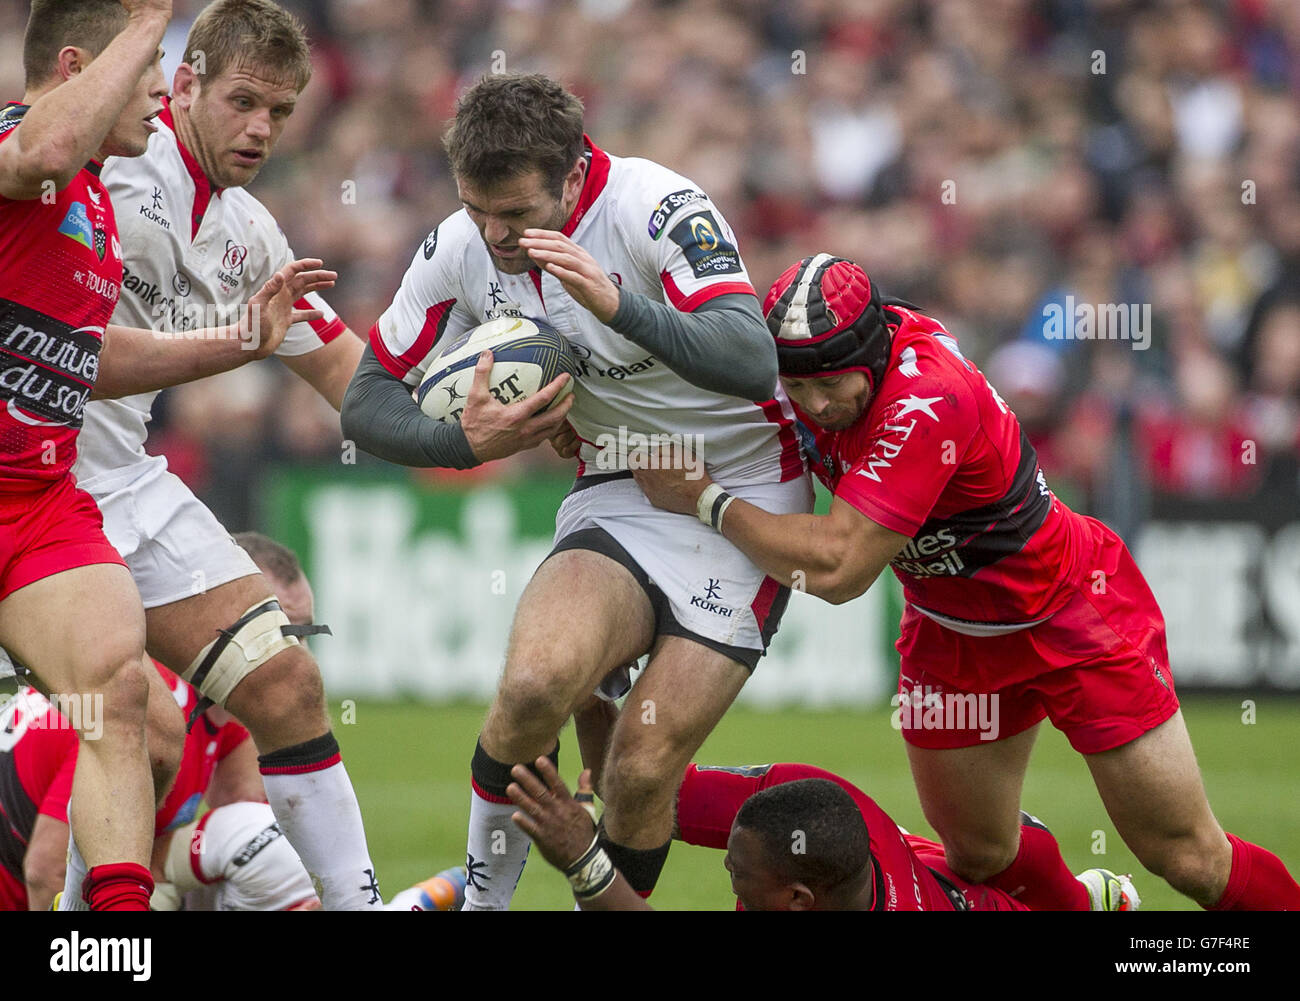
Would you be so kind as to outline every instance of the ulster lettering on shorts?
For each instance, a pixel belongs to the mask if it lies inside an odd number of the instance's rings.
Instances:
[[[890,306],[885,313],[894,333],[890,366],[866,412],[851,428],[836,433],[813,428],[817,450],[826,460],[812,468],[828,487],[870,519],[912,539],[890,563],[911,604],[966,622],[993,624],[1027,623],[1052,612],[1059,598],[1056,580],[1070,571],[1073,559],[1064,510],[1047,488],[1034,451],[1015,417],[936,320],[905,308]]]
[[[715,275],[738,273],[742,270],[738,251],[728,240],[718,221],[710,210],[691,214],[670,231],[669,237],[682,248],[696,277],[703,278]]]
[[[774,401],[755,404],[694,387],[632,341],[600,323],[570,296],[556,277],[536,270],[518,275],[502,273],[464,210],[449,216],[414,253],[396,297],[369,333],[375,355],[390,373],[414,389],[438,355],[450,349],[460,335],[493,317],[519,315],[543,318],[568,337],[579,365],[570,422],[581,439],[579,472],[622,470],[624,461],[604,462],[595,441],[618,439],[620,433],[703,434],[708,443],[710,470],[730,485],[790,481],[802,475],[803,463],[789,402],[776,385]],[[604,271],[617,276],[621,287],[689,313],[720,294],[754,294],[730,228],[709,197],[686,178],[646,159],[613,157],[588,142],[589,170],[578,204],[562,231],[591,253]]]

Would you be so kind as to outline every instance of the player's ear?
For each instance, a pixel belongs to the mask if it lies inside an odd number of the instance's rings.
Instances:
[[[563,201],[576,201],[582,189],[587,168],[587,162],[585,157],[580,157],[574,164],[565,178],[563,190]]]
[[[796,882],[788,885],[786,889],[789,895],[787,910],[796,911],[808,911],[813,910],[816,902],[815,895],[807,885],[800,882]]]
[[[93,58],[87,51],[75,46],[68,45],[62,48],[59,52],[57,58],[57,71],[61,81],[66,81],[74,77],[84,70]]]
[[[175,74],[172,89],[172,100],[184,109],[188,109],[198,95],[200,86],[199,76],[191,64],[183,62],[178,67]]]

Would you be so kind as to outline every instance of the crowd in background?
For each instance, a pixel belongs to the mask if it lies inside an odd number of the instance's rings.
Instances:
[[[486,71],[539,70],[557,77],[585,99],[590,136],[611,154],[650,157],[694,179],[726,213],[759,294],[789,264],[820,249],[859,261],[886,292],[908,298],[941,319],[1022,419],[1054,489],[1073,504],[1131,530],[1156,497],[1300,504],[1300,2],[1272,0],[285,0],[306,24],[316,51],[316,71],[272,159],[251,189],[278,218],[296,252],[324,258],[341,276],[330,303],[363,335],[389,302],[414,252],[433,225],[460,207],[439,141],[458,92]],[[267,364],[166,394],[150,440],[234,529],[251,527],[256,480],[279,463],[339,463],[341,438],[333,411],[276,365]],[[1150,325],[1122,340],[1078,340],[1046,320],[1072,304],[1149,306]],[[3,0],[1,77],[15,99],[25,1]],[[202,0],[177,0],[170,65]],[[543,449],[486,475],[516,475],[558,462]]]

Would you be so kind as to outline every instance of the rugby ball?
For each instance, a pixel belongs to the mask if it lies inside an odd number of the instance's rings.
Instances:
[[[578,373],[576,358],[566,338],[546,321],[532,318],[506,317],[489,321],[462,334],[434,359],[413,396],[425,414],[443,423],[459,423],[470,391],[478,358],[484,350],[492,350],[494,362],[489,377],[489,391],[498,402],[507,405],[528,398],[562,373],[567,373],[572,377],[551,403],[552,408],[571,392]]]

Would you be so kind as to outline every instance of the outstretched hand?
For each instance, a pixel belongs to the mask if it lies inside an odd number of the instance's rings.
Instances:
[[[515,764],[511,773],[515,781],[506,788],[507,796],[520,809],[511,816],[514,823],[530,837],[548,863],[562,871],[566,870],[586,852],[595,836],[596,827],[586,808],[573,798],[549,758],[541,757],[534,763],[541,778],[525,765]],[[578,781],[579,795],[593,795],[591,769],[583,770]]]
[[[324,314],[318,309],[298,309],[295,304],[308,293],[332,288],[338,276],[336,272],[322,269],[323,262],[318,259],[301,259],[290,263],[273,275],[247,303],[240,321],[239,336],[254,361],[268,357],[281,345],[290,325],[321,319]]]

